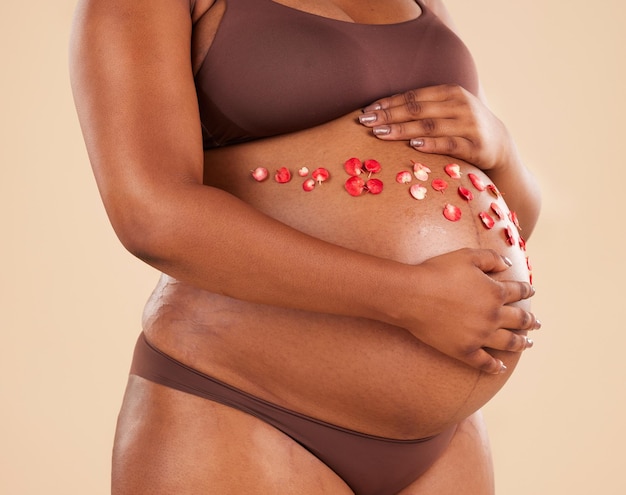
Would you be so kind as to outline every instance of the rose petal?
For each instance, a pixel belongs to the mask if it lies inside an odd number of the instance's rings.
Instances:
[[[461,219],[461,209],[449,203],[444,206],[443,213],[444,217],[451,221],[455,222]]]
[[[444,167],[445,172],[452,178],[457,179],[461,178],[460,167],[458,164],[454,163],[450,163]]]
[[[413,184],[409,189],[409,191],[412,197],[418,200],[421,200],[425,198],[427,192],[427,188],[420,184]]]
[[[365,185],[365,181],[357,176],[352,176],[346,180],[345,184],[345,188],[348,193],[353,196],[357,196],[361,195],[364,191]]]

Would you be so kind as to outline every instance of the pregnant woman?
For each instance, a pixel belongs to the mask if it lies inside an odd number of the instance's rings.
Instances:
[[[540,327],[527,302],[533,292],[525,241],[538,219],[538,188],[520,160],[506,129],[482,102],[474,65],[440,1],[404,0],[80,0],[72,39],[71,70],[76,104],[97,183],[114,229],[127,250],[164,273],[146,306],[115,438],[112,486],[113,494],[286,494],[427,495],[494,493],[489,446],[479,409],[502,387],[531,341],[525,334]]]

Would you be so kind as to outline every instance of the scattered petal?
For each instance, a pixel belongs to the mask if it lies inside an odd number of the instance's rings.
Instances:
[[[286,183],[290,181],[291,179],[291,172],[285,167],[283,167],[278,170],[277,171],[274,177],[277,183]]]
[[[396,182],[400,183],[401,184],[406,184],[411,182],[412,181],[412,177],[409,171],[400,171],[396,176]]]
[[[374,174],[380,172],[382,168],[381,164],[376,160],[374,159],[368,159],[364,161],[363,165],[366,171],[367,171],[371,174]]]
[[[357,158],[352,157],[344,162],[344,168],[347,173],[352,176],[356,176],[360,175],[363,171],[362,169],[362,165],[361,161]]]
[[[304,191],[308,192],[312,191],[315,187],[316,185],[316,181],[313,179],[308,179],[303,182],[302,187]]]
[[[506,226],[504,230],[505,237],[506,243],[512,246],[515,245],[515,240],[513,234],[513,232],[510,226]]]
[[[461,197],[468,201],[472,201],[474,197],[472,192],[468,189],[462,186],[458,186],[458,192]]]
[[[258,167],[253,170],[252,170],[251,174],[254,179],[259,182],[266,180],[269,174],[268,170],[264,167]]]
[[[461,178],[460,167],[458,164],[454,163],[450,163],[444,167],[445,172],[452,178],[457,179]]]
[[[444,217],[449,220],[455,222],[461,219],[461,209],[449,203],[444,206],[443,213]]]
[[[476,189],[480,191],[484,191],[486,187],[484,183],[481,178],[476,175],[472,173],[469,173],[468,176],[473,185]]]
[[[345,188],[348,193],[353,196],[357,196],[361,195],[364,191],[365,185],[365,181],[357,176],[352,176],[346,180],[345,184]]]
[[[493,184],[488,184],[486,187],[486,188],[495,198],[499,198],[501,195],[497,187]]]
[[[508,216],[511,221],[516,227],[518,230],[522,230],[521,229],[519,222],[518,217],[515,211],[510,211]]]
[[[490,206],[492,210],[500,220],[504,219],[504,215],[500,207],[497,203],[493,202],[492,202]]]
[[[434,190],[438,191],[443,193],[448,186],[448,183],[443,179],[439,178],[432,180],[432,186]]]
[[[312,172],[312,177],[316,182],[321,183],[325,181],[330,177],[330,173],[329,172],[326,168],[321,167],[319,168],[318,168]]]
[[[495,224],[495,220],[486,212],[480,212],[479,214],[479,218],[480,218],[483,224],[487,229],[492,229]]]
[[[419,180],[423,181],[427,181],[431,172],[431,169],[425,165],[421,163],[413,161],[413,170],[415,177]]]
[[[383,188],[383,183],[381,180],[377,179],[370,179],[366,182],[365,186],[368,192],[372,194],[379,194],[382,192]]]
[[[421,200],[425,198],[427,192],[427,188],[420,184],[415,184],[410,187],[409,191],[412,197],[418,200]]]
[[[522,251],[526,251],[526,242],[524,238],[520,236],[519,242],[519,246]]]
[[[306,177],[309,173],[309,169],[306,167],[301,167],[298,171],[298,175],[301,177]]]

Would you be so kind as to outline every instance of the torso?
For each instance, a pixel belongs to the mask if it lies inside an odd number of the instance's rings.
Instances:
[[[485,403],[504,383],[505,376],[485,376],[426,347],[402,329],[372,321],[285,309],[280,307],[256,305],[201,291],[164,276],[145,309],[144,327],[149,339],[164,351],[195,368],[273,402],[339,425],[377,435],[398,438],[417,438],[435,433],[450,423],[458,422]],[[488,183],[492,182],[473,166],[460,162],[462,179],[451,179],[443,170],[452,160],[445,156],[422,155],[401,142],[381,142],[356,122],[358,111],[311,128],[275,137],[208,150],[205,154],[205,184],[228,191],[263,212],[310,235],[369,254],[412,264],[461,247],[491,247],[515,262],[506,276],[528,281],[524,251],[519,246],[519,233],[514,230],[513,246],[507,242],[504,227],[512,225],[505,218],[488,230],[477,216],[480,211],[488,211],[494,201],[506,212],[505,202],[473,187],[466,174],[472,172]],[[343,188],[347,176],[342,163],[350,157],[378,159],[383,170],[375,176],[384,182],[384,192],[353,197]],[[424,184],[428,191],[424,200],[413,199],[408,187],[421,182],[413,176],[411,184],[398,184],[394,178],[400,170],[412,171],[412,161],[420,161],[432,170]],[[296,171],[303,166],[328,168],[331,179],[306,193]],[[288,167],[295,177],[287,184],[277,184],[272,178],[260,183],[251,178],[250,169],[265,165],[272,173],[281,166]],[[399,18],[382,18],[391,23],[414,18],[422,12],[417,3],[397,0],[398,10],[385,9]],[[339,17],[345,11],[328,3],[315,2],[315,14]],[[461,221],[451,222],[442,214],[445,203],[456,204],[462,211]],[[219,25],[208,15],[214,7],[220,18],[219,1],[202,18],[206,29],[202,39],[213,38],[208,28]],[[430,186],[434,178],[444,178],[450,186],[442,194]],[[460,197],[456,187],[461,184],[472,191],[475,198],[469,202]],[[292,2],[291,7],[304,9],[311,2]],[[507,365],[512,368],[517,358],[506,355]],[[292,276],[307,278],[308,273],[296,273]],[[196,37],[197,51],[203,43]]]

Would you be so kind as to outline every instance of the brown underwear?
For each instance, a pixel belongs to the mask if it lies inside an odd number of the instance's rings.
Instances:
[[[254,416],[273,426],[290,437],[318,458],[344,480],[356,495],[394,495],[420,477],[443,452],[447,447],[456,429],[454,425],[440,434],[416,440],[398,440],[369,435],[343,428],[284,408],[242,391],[191,368],[165,354],[150,344],[141,333],[135,349],[130,373],[159,384],[229,406]]]

